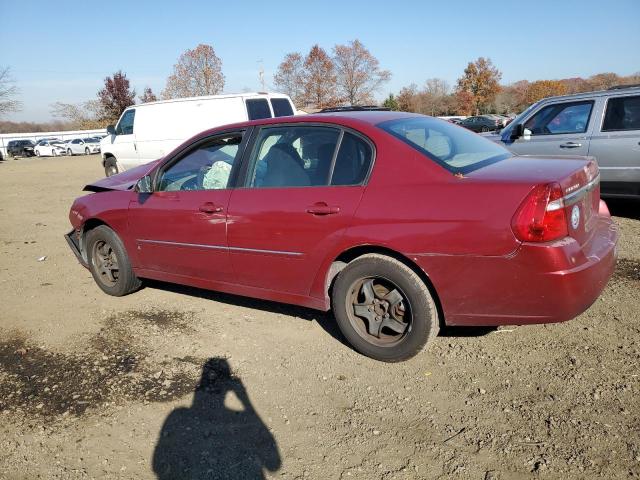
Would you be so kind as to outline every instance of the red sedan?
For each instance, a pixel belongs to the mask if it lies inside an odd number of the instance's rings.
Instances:
[[[596,162],[582,157],[518,157],[487,139],[447,122],[415,114],[370,111],[330,113],[255,121],[213,129],[197,135],[160,160],[84,187],[92,193],[77,199],[69,212],[73,230],[67,236],[70,246],[104,292],[119,297],[140,288],[142,279],[153,279],[327,310],[332,309],[342,333],[359,352],[383,361],[399,361],[417,354],[443,325],[500,325],[567,321],[584,311],[597,299],[614,270],[618,232],[599,194],[599,171]]]

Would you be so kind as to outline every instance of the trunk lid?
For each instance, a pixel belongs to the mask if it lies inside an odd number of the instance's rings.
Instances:
[[[528,185],[532,190],[536,185],[555,183],[559,184],[564,195],[562,203],[566,219],[568,234],[575,239],[582,245],[589,240],[595,224],[599,208],[600,195],[599,172],[596,161],[592,157],[576,156],[557,157],[547,156],[515,156],[509,159],[487,166],[470,173],[467,177],[483,181],[489,181],[499,183],[515,183]]]

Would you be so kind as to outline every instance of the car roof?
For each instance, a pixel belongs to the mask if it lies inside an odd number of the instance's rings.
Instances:
[[[549,97],[540,100],[540,102],[563,100],[579,100],[605,96],[615,96],[631,94],[640,94],[640,86],[632,85],[634,86],[622,86],[612,87],[608,89],[588,92],[583,92],[565,95]]]

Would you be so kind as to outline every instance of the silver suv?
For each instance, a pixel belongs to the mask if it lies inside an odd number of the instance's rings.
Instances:
[[[523,155],[588,155],[597,158],[601,173],[601,191],[603,196],[640,196],[640,85],[615,87],[608,90],[546,98],[530,106],[500,132],[500,137],[494,139],[515,153]]]

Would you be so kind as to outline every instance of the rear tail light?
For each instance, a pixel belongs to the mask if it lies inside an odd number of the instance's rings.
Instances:
[[[523,201],[517,210],[512,220],[512,229],[516,238],[522,241],[531,242],[547,242],[568,236],[567,222],[564,208],[563,191],[558,183],[537,185]]]

